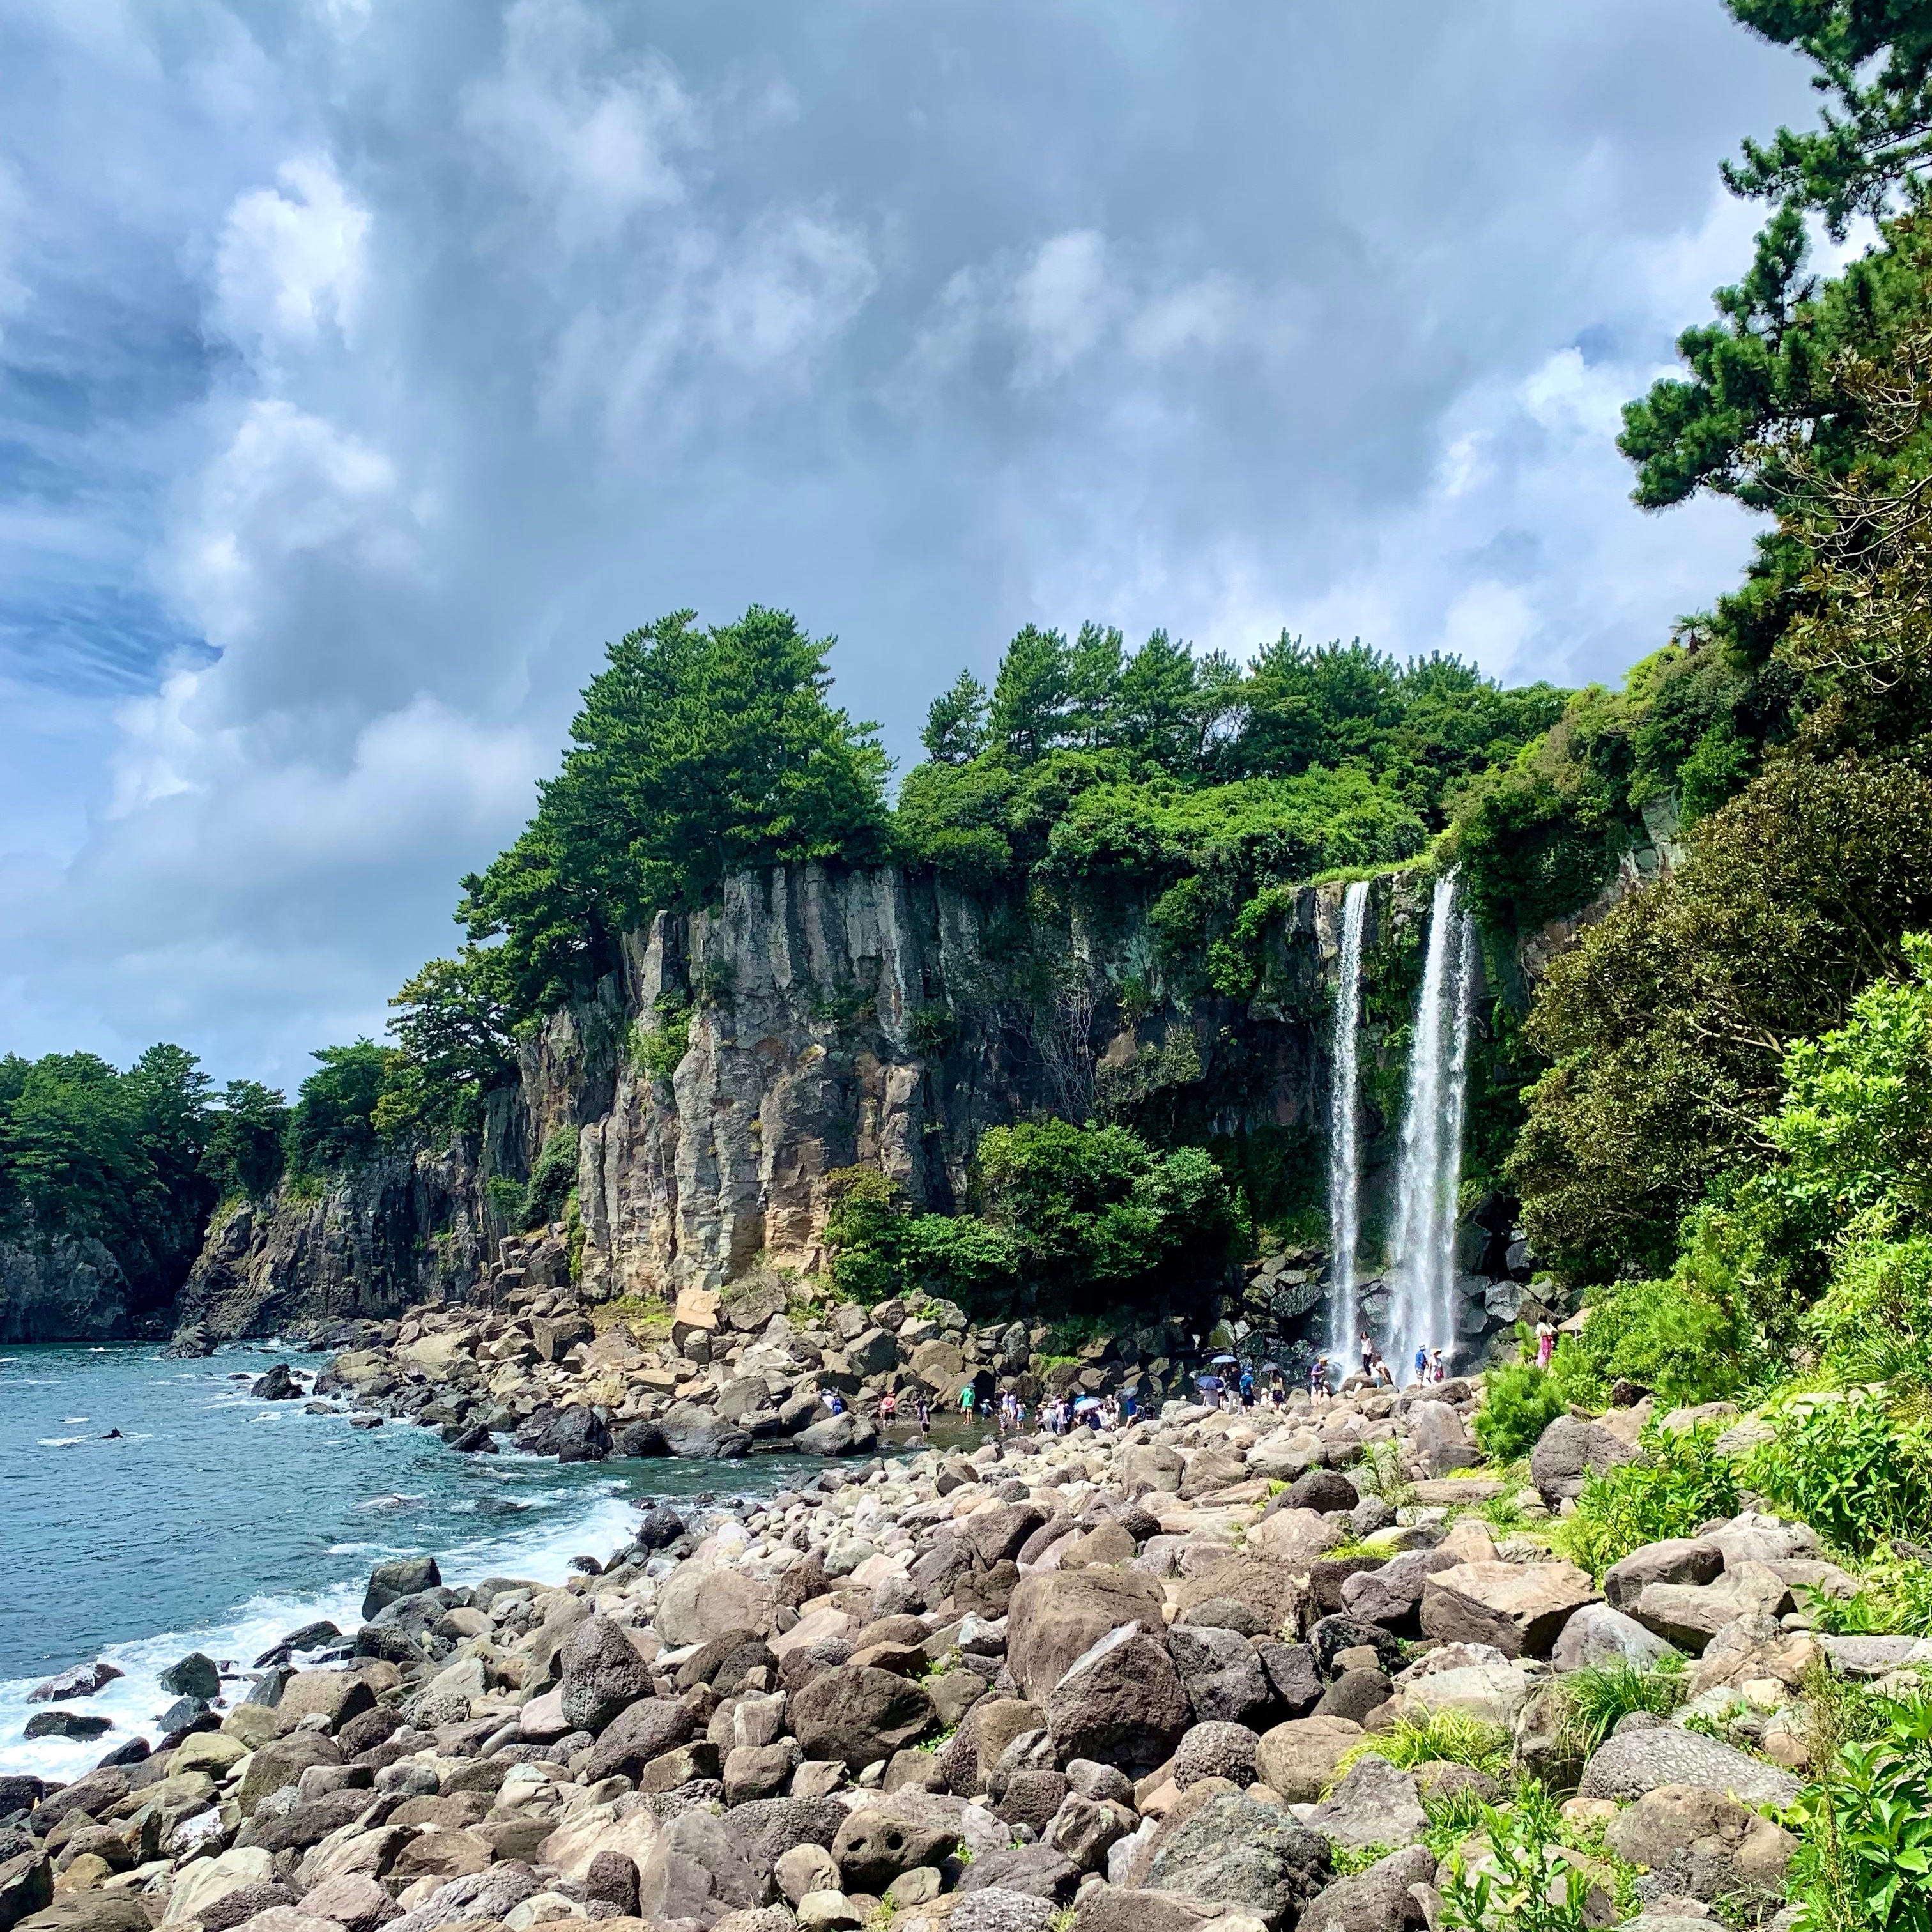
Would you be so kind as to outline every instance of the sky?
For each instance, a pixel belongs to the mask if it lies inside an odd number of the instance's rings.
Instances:
[[[387,997],[423,958],[454,950],[456,882],[515,836],[607,641],[675,608],[721,619],[761,602],[833,637],[838,697],[910,764],[927,703],[965,664],[986,676],[1019,626],[1097,620],[1246,654],[1281,632],[1463,656],[1504,681],[1614,680],[1737,578],[1751,526],[1720,502],[1641,514],[1613,442],[1621,405],[1671,366],[1673,338],[1744,266],[1760,212],[1723,193],[1716,166],[1743,135],[1814,118],[1802,64],[1736,28],[1716,0],[823,0],[784,8],[726,0],[14,0],[0,14],[0,1051],[94,1050],[122,1064],[159,1037],[200,1053],[212,1074],[298,1084],[313,1047],[381,1030]]]

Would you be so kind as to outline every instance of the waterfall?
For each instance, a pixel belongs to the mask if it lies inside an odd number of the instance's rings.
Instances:
[[[1418,1345],[1453,1354],[1456,1342],[1455,1241],[1467,1084],[1468,1039],[1478,965],[1473,917],[1459,905],[1458,877],[1453,870],[1434,887],[1424,971],[1414,1028],[1398,1172],[1396,1233],[1390,1253],[1394,1297],[1384,1354],[1390,1369],[1402,1384],[1412,1376],[1412,1356]]]
[[[1357,1337],[1356,1267],[1360,1225],[1359,1034],[1362,946],[1369,885],[1360,880],[1347,886],[1342,907],[1337,990],[1331,1039],[1328,1159],[1328,1214],[1330,1256],[1330,1313],[1328,1348],[1331,1363],[1345,1371]]]

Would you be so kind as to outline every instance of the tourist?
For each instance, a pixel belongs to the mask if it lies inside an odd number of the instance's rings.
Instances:
[[[896,1419],[897,1411],[896,1396],[892,1392],[887,1391],[882,1396],[879,1405],[878,1413],[880,1420],[889,1421]]]
[[[917,1402],[916,1413],[919,1430],[922,1437],[929,1438],[932,1432],[931,1411],[926,1400],[922,1396]]]
[[[1359,1336],[1362,1374],[1372,1381],[1372,1364],[1376,1357],[1376,1351],[1370,1334],[1365,1328]]]
[[[1443,1382],[1446,1377],[1446,1366],[1443,1352],[1439,1347],[1432,1351],[1431,1359],[1431,1381],[1438,1384]]]
[[[1537,1344],[1537,1366],[1546,1370],[1549,1368],[1556,1346],[1556,1330],[1546,1316],[1538,1322],[1534,1332]]]
[[[1253,1399],[1254,1376],[1251,1366],[1243,1365],[1239,1378],[1239,1386],[1241,1403],[1244,1408],[1252,1408]]]
[[[960,1394],[958,1407],[961,1414],[970,1415],[974,1412],[976,1396],[976,1392],[974,1384],[969,1381],[963,1388]]]
[[[1328,1368],[1326,1357],[1318,1355],[1312,1361],[1308,1372],[1307,1384],[1311,1402],[1318,1403],[1329,1396]]]
[[[1418,1344],[1414,1357],[1414,1384],[1426,1384],[1430,1378],[1430,1352],[1426,1344]]]

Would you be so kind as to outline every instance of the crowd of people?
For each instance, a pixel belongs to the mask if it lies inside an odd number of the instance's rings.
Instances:
[[[1078,1427],[1108,1431],[1130,1424],[1137,1415],[1137,1405],[1130,1394],[1060,1395],[1030,1406],[1010,1390],[995,1401],[969,1380],[961,1389],[958,1402],[959,1414],[993,1422],[1001,1437],[1024,1434],[1030,1424],[1045,1432],[1064,1436]],[[1272,1376],[1264,1385],[1251,1364],[1231,1364],[1237,1372],[1226,1376],[1204,1373],[1196,1379],[1201,1399],[1223,1409],[1250,1411],[1258,1404],[1279,1412],[1286,1405],[1286,1391],[1281,1369],[1269,1364],[1262,1372]],[[1361,1373],[1372,1387],[1396,1388],[1396,1377],[1366,1328],[1358,1337]],[[1444,1350],[1418,1343],[1413,1357],[1411,1386],[1442,1382],[1448,1374]],[[1330,1358],[1318,1354],[1310,1362],[1306,1385],[1311,1400],[1322,1402],[1334,1394]],[[1557,1331],[1546,1319],[1535,1330],[1538,1366],[1547,1369],[1554,1352]],[[916,1404],[916,1419],[922,1437],[932,1435],[932,1410],[922,1397]],[[880,1420],[890,1423],[898,1417],[898,1398],[888,1392],[878,1406]],[[843,1396],[828,1389],[823,1396],[830,1414],[842,1414],[846,1406]]]

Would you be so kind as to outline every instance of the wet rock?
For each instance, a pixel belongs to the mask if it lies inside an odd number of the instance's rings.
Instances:
[[[70,1667],[40,1682],[28,1694],[28,1702],[53,1702],[80,1699],[94,1695],[108,1684],[121,1678],[124,1673],[116,1667],[98,1660]]]
[[[371,1573],[361,1611],[365,1623],[374,1618],[382,1609],[393,1602],[441,1586],[442,1578],[434,1558],[426,1556],[398,1559],[376,1565]]]
[[[250,1393],[251,1398],[272,1401],[298,1399],[303,1392],[286,1364],[278,1363],[250,1384]]]
[[[158,1681],[161,1689],[172,1696],[190,1698],[205,1704],[211,1702],[221,1693],[220,1670],[214,1660],[202,1653],[193,1652],[160,1672]]]

